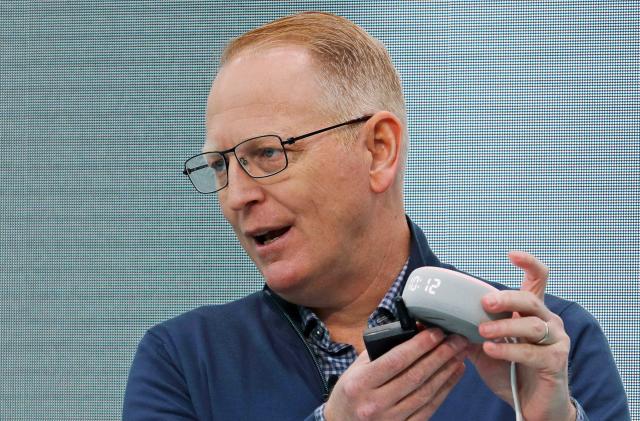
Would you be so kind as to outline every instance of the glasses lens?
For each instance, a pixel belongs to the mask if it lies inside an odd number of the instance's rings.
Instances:
[[[227,182],[227,166],[223,155],[215,152],[201,154],[191,158],[185,163],[185,169],[192,183],[197,190],[202,193],[212,193],[226,186]]]
[[[239,162],[241,163],[245,171],[251,176],[257,178],[270,176],[285,169],[287,165],[287,159],[279,136],[270,136],[256,137],[238,145],[235,152]]]

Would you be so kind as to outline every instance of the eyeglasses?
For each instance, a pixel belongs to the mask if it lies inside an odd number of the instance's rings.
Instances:
[[[298,141],[320,133],[344,126],[367,121],[372,115],[368,115],[294,137],[290,137],[283,141],[281,137],[276,135],[263,135],[244,140],[232,148],[222,151],[204,152],[190,158],[185,162],[183,174],[188,176],[191,182],[197,191],[204,194],[210,194],[224,189],[228,184],[228,172],[229,162],[226,154],[233,153],[244,172],[253,178],[263,178],[275,175],[285,170],[288,165],[287,155],[285,145],[292,145]]]

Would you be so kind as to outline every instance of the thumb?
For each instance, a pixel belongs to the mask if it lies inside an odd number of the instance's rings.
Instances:
[[[524,275],[520,290],[535,293],[542,301],[544,298],[544,294],[547,284],[549,274],[549,270],[547,266],[531,254],[523,251],[510,251],[508,255],[510,262],[524,271]]]

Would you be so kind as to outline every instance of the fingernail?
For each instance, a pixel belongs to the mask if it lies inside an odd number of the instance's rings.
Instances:
[[[442,340],[444,336],[443,332],[439,329],[429,329],[430,333],[430,335],[433,341],[438,342]]]
[[[453,345],[454,349],[459,350],[463,349],[464,347],[465,349],[468,344],[468,340],[465,338],[461,336],[455,335],[453,335],[451,340]]]
[[[490,307],[494,307],[496,305],[497,301],[494,295],[488,295],[486,296],[485,297],[485,301]]]
[[[491,341],[485,341],[483,344],[485,350],[490,351],[495,351],[497,348],[497,344]]]

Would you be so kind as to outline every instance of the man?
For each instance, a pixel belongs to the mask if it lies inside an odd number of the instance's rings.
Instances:
[[[496,285],[501,291],[484,296],[482,304],[488,312],[518,312],[517,318],[482,324],[479,332],[488,340],[482,345],[471,345],[463,338],[431,327],[371,362],[361,340],[365,327],[385,323],[397,317],[393,299],[401,292],[409,272],[426,265],[448,267],[433,255],[420,229],[404,216],[402,185],[407,145],[406,119],[400,81],[384,47],[349,20],[323,13],[305,13],[281,19],[236,38],[226,49],[207,103],[207,137],[201,154],[186,161],[185,173],[202,193],[217,192],[223,214],[266,280],[266,289],[230,304],[200,308],[151,328],[141,342],[130,372],[124,403],[123,419],[318,419],[337,420],[514,419],[508,362],[518,363],[518,392],[522,414],[528,420],[629,419],[625,395],[606,341],[594,319],[577,305],[544,294],[548,271],[537,259],[523,252],[510,252],[510,260],[525,272],[520,292]],[[518,337],[519,343],[500,343],[503,337]]]

